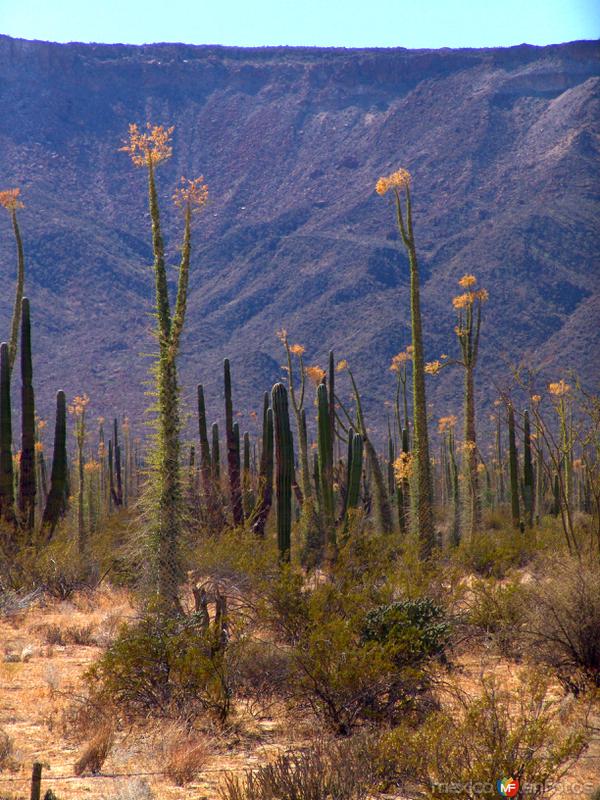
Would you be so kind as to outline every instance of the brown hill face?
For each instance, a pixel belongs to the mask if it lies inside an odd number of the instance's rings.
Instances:
[[[210,205],[196,226],[189,317],[181,359],[185,402],[199,380],[206,384],[211,417],[221,416],[221,360],[231,357],[238,409],[257,408],[262,394],[280,376],[281,352],[274,331],[285,325],[292,339],[306,345],[308,362],[324,364],[329,347],[350,361],[366,396],[373,426],[384,423],[384,401],[393,395],[390,357],[409,343],[408,265],[396,237],[392,207],[373,192],[376,178],[404,165],[413,175],[416,232],[422,267],[427,358],[455,352],[451,303],[459,276],[473,271],[488,290],[478,382],[481,400],[490,402],[509,362],[524,356],[556,378],[572,367],[591,384],[599,378],[598,134],[600,49],[592,41],[545,47],[451,51],[359,50],[50,44],[0,38],[0,187],[20,185],[27,205],[21,216],[29,269],[27,289],[35,321],[37,394],[46,410],[56,389],[90,393],[96,411],[139,414],[148,402],[143,395],[147,363],[139,354],[153,350],[151,257],[144,177],[119,150],[130,121],[175,124],[173,159],[160,168],[159,178],[169,250],[176,264],[179,223],[169,199],[179,176],[204,174],[210,188]],[[15,261],[7,214],[0,221],[0,326],[7,336]],[[427,382],[435,416],[460,411],[462,375],[450,369]]]

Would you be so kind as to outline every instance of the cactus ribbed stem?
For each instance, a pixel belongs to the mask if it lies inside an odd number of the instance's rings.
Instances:
[[[244,518],[240,474],[239,434],[237,440],[234,433],[233,412],[230,363],[228,359],[224,359],[224,386],[226,421],[226,437],[231,504],[234,526],[243,526]]]
[[[294,469],[293,442],[290,428],[287,390],[283,384],[279,383],[272,388],[272,403],[274,422],[276,461],[277,522],[277,536],[280,559],[285,562],[290,560],[292,511],[292,484]]]
[[[14,510],[14,481],[12,447],[12,429],[10,383],[10,369],[9,348],[7,343],[1,343],[0,348],[0,520],[10,524],[15,521]]]
[[[514,410],[512,404],[509,402],[508,409],[509,455],[509,470],[511,497],[511,507],[512,523],[515,528],[519,528],[520,524],[519,482],[518,467],[518,458],[516,445],[515,424]]]
[[[19,514],[19,522],[27,535],[27,540],[29,544],[34,527],[35,515],[36,481],[35,471],[35,411],[31,343],[31,332],[29,300],[23,297],[21,316],[21,379],[22,383],[21,398],[22,403],[21,424],[22,433],[21,440],[21,454],[19,474],[18,508]]]
[[[50,539],[59,521],[66,511],[68,472],[66,444],[66,399],[63,391],[58,391],[56,401],[56,420],[55,424],[53,457],[51,470],[50,487],[43,516],[42,522],[47,531],[46,538]]]
[[[269,395],[265,392],[263,411],[263,427],[261,455],[259,473],[259,490],[258,499],[254,514],[253,530],[259,537],[264,537],[267,518],[272,504],[274,461],[274,445],[273,412],[269,405]]]
[[[531,446],[531,435],[529,414],[527,410],[524,413],[523,444],[524,442],[523,455],[523,491],[524,511],[525,521],[530,528],[533,524],[534,502],[534,475]]]

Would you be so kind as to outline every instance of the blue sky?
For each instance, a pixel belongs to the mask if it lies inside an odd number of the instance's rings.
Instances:
[[[153,42],[177,42],[250,46],[267,45],[369,46],[414,48],[506,46],[522,43],[539,44],[557,43],[579,39],[597,39],[600,35],[600,3],[596,0],[410,0],[233,0],[60,0],[0,0],[0,33],[22,38],[61,41],[148,43]]]

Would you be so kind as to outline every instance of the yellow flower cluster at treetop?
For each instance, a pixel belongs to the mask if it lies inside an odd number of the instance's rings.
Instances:
[[[20,190],[19,188],[0,190],[0,205],[11,212],[24,207],[24,203],[19,198],[20,194]]]
[[[305,347],[299,344],[295,344],[290,346],[290,353],[299,357],[303,355],[305,352]]]
[[[453,415],[448,415],[439,419],[438,424],[438,431],[443,434],[445,431],[453,429],[456,425],[457,421],[457,417]]]
[[[346,359],[342,359],[344,360],[339,361],[336,367],[336,372],[341,372],[347,369],[348,369],[348,362]]]
[[[172,147],[169,143],[175,126],[167,128],[160,126],[153,126],[149,121],[146,125],[147,132],[142,133],[134,122],[129,125],[129,139],[120,150],[129,154],[135,166],[156,165],[172,156]]]
[[[430,362],[425,365],[424,370],[427,374],[435,375],[439,372],[442,366],[441,362],[439,360],[435,360]]]
[[[400,168],[399,170],[385,177],[380,177],[376,184],[375,191],[381,196],[385,195],[390,189],[402,189],[410,187],[411,175],[407,170]]]
[[[458,282],[462,288],[469,288],[475,285],[477,280],[475,276],[471,274],[465,274]]]
[[[208,187],[204,182],[203,176],[193,180],[187,179],[181,176],[181,185],[175,192],[172,199],[177,207],[182,208],[189,207],[191,211],[196,211],[202,208],[206,203],[208,199]]]
[[[305,373],[310,380],[316,385],[318,386],[322,381],[325,376],[325,370],[318,366],[310,366],[305,368]]]
[[[68,405],[68,410],[70,414],[80,417],[84,414],[87,407],[90,401],[87,394],[80,395],[82,396],[77,396],[73,399],[72,403]]]
[[[548,387],[550,393],[555,396],[561,397],[567,394],[570,390],[571,386],[562,379],[558,382],[550,383]]]
[[[408,362],[412,360],[413,354],[413,345],[408,345],[406,349],[397,354],[398,355],[393,356],[391,364],[389,369],[393,372],[399,372],[403,366],[405,366]]]

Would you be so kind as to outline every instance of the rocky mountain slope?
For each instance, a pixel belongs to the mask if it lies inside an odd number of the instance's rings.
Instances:
[[[191,404],[195,383],[205,382],[211,417],[221,416],[221,359],[231,357],[238,410],[247,413],[280,375],[281,351],[274,331],[285,325],[292,339],[306,345],[308,362],[324,364],[329,347],[350,361],[366,396],[373,425],[385,420],[384,401],[393,395],[390,357],[409,343],[408,271],[389,202],[373,192],[376,178],[404,165],[413,175],[416,232],[422,265],[427,356],[455,352],[451,302],[459,276],[473,271],[491,294],[485,313],[479,381],[479,398],[489,404],[510,363],[524,357],[550,378],[573,368],[589,382],[598,382],[600,299],[598,188],[600,49],[595,42],[501,49],[429,51],[198,47],[182,45],[61,45],[0,38],[0,188],[21,185],[27,207],[21,214],[29,270],[27,287],[35,320],[37,394],[46,411],[57,388],[91,394],[95,412],[139,414],[148,402],[143,393],[148,363],[140,354],[151,352],[152,273],[144,178],[119,151],[130,121],[175,124],[173,159],[160,168],[159,179],[170,256],[176,264],[180,223],[169,200],[179,176],[203,174],[210,187],[210,204],[196,225],[189,321],[182,352],[183,396]],[[0,217],[0,327],[8,332],[15,258],[8,215]],[[451,369],[428,381],[434,416],[460,411],[462,375]]]

